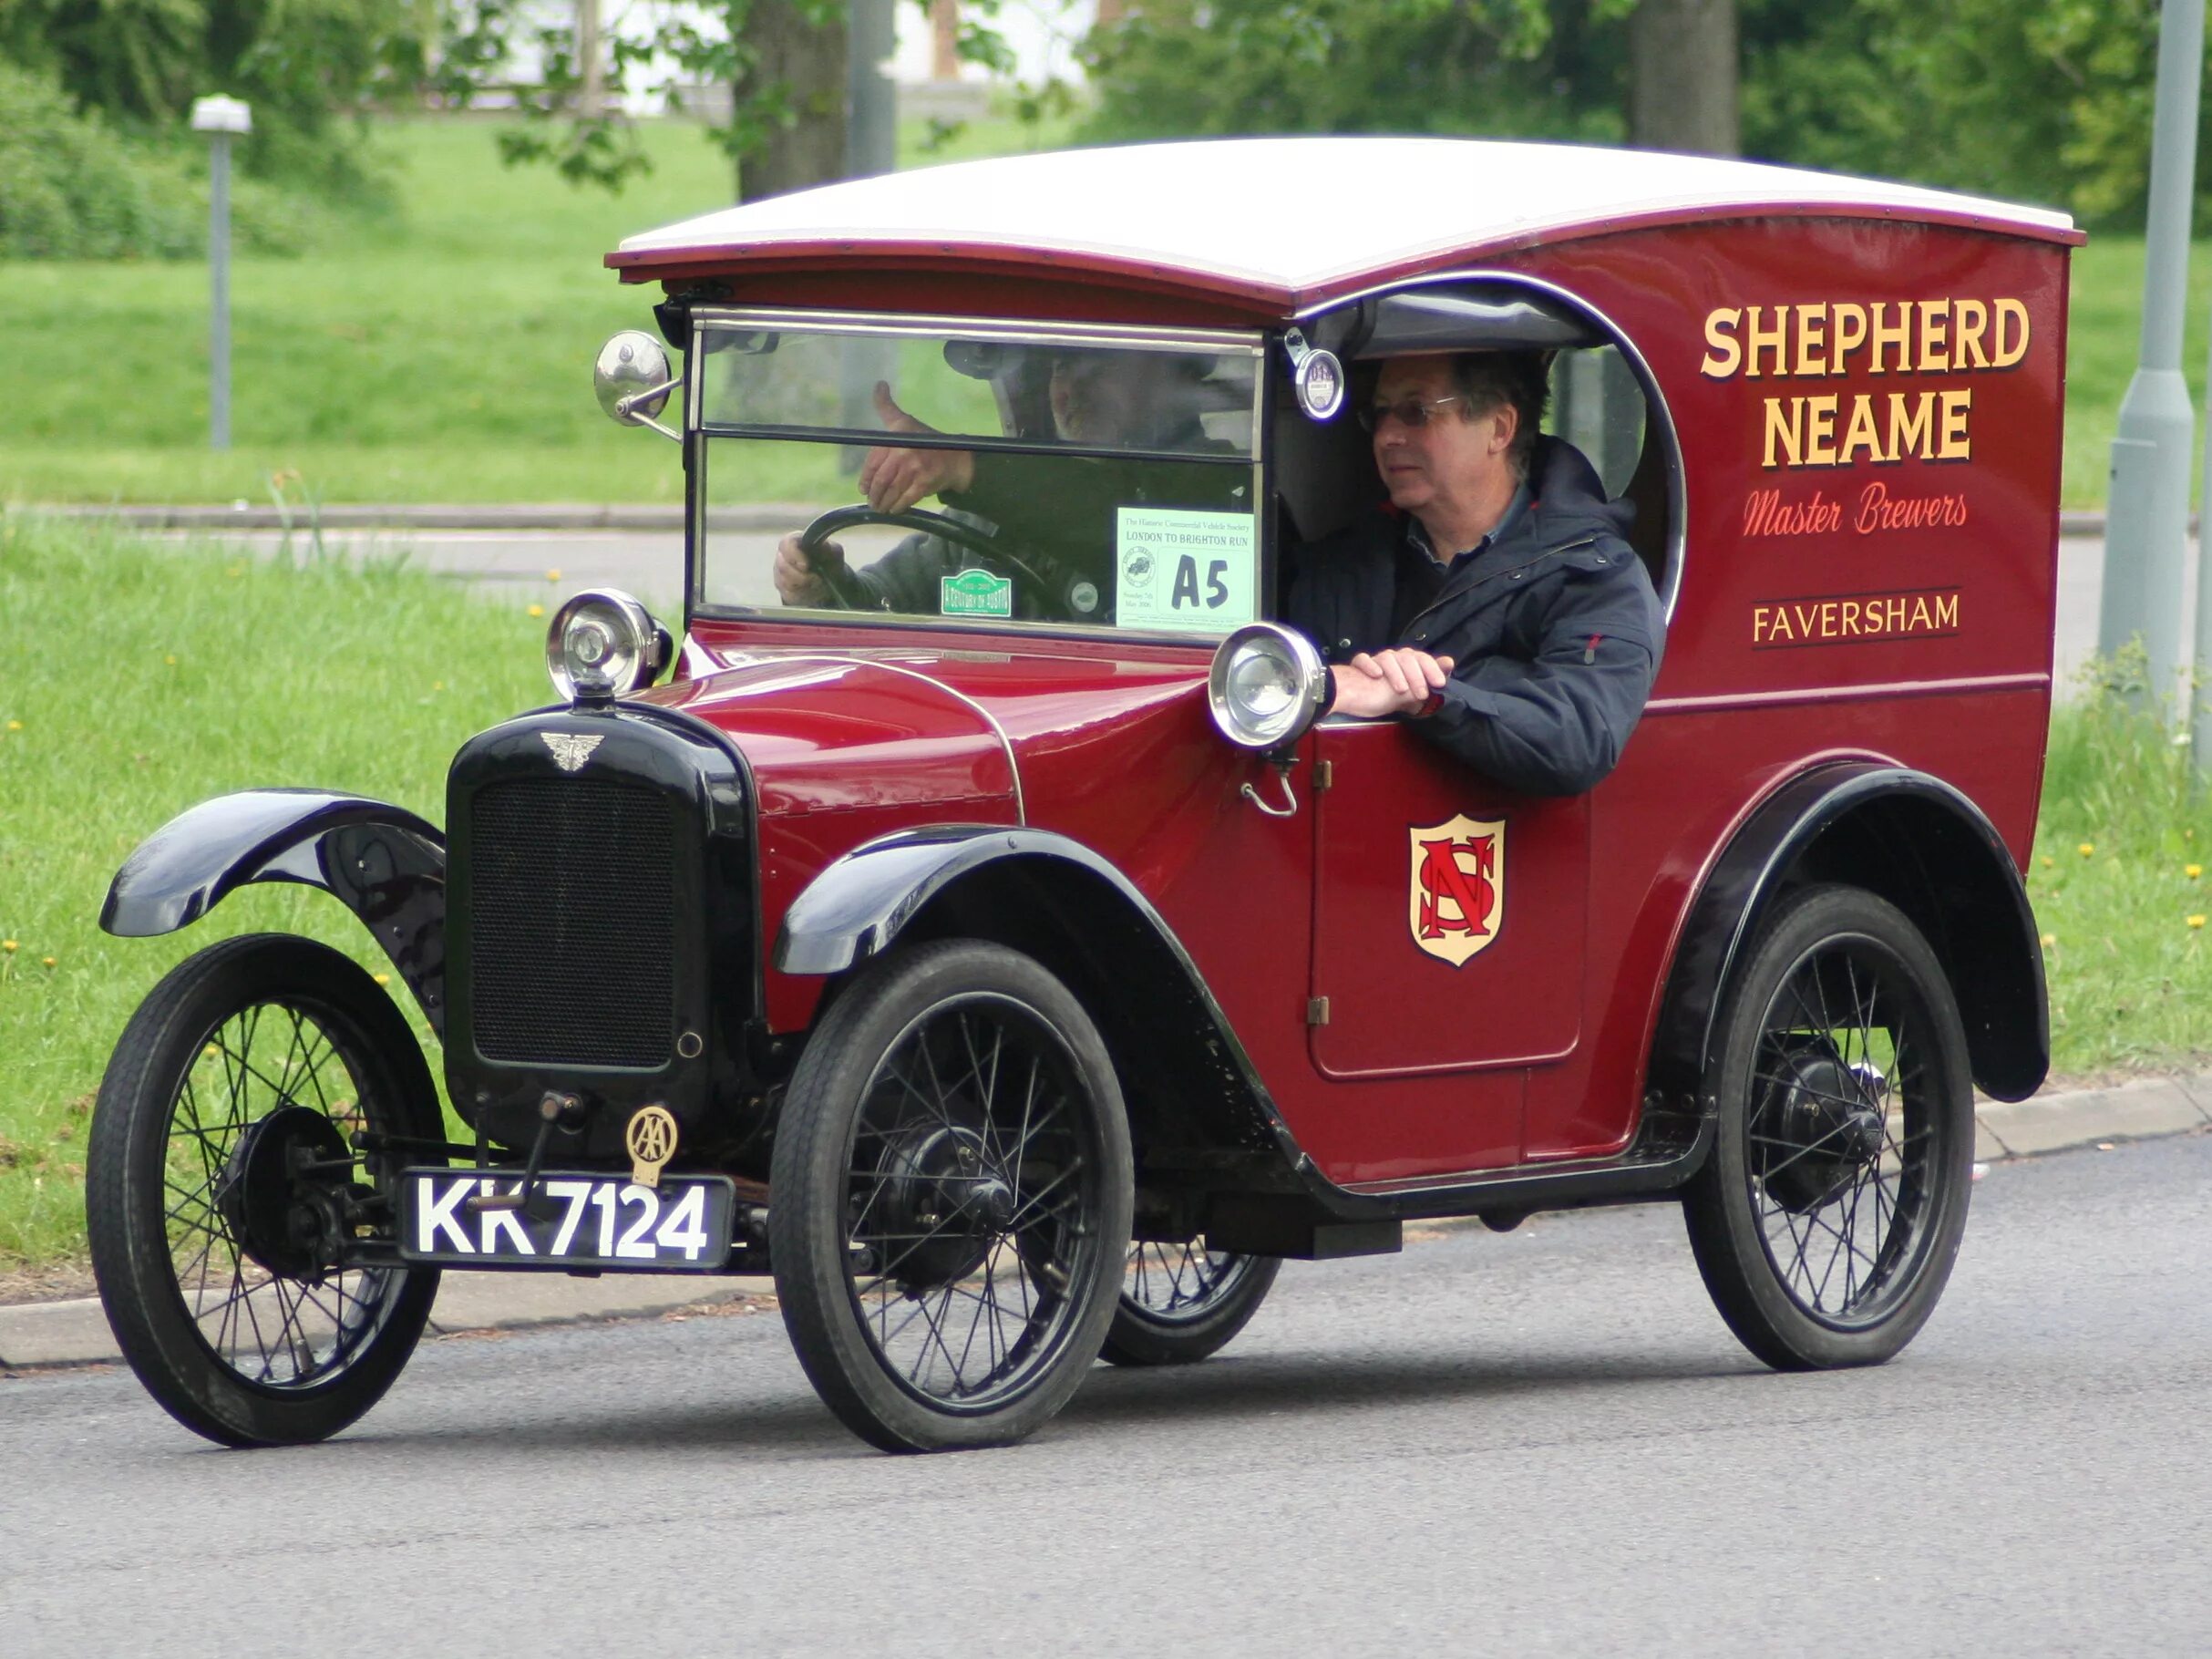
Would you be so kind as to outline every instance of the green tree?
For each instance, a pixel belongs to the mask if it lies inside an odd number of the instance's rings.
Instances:
[[[1099,101],[1089,136],[1113,139],[1258,132],[1355,132],[1487,133],[1618,141],[1624,132],[1619,88],[1624,47],[1618,24],[1634,0],[1150,0],[1092,36],[1084,57]]]
[[[1746,150],[1773,159],[2066,207],[2091,223],[2140,223],[2147,191],[2149,141],[2159,14],[2158,0],[1868,0],[1816,8],[1796,0],[1744,0],[1744,127]],[[2202,145],[2197,171],[2200,188],[2212,196],[2212,145]]]
[[[1430,131],[1643,142],[1664,148],[1728,151],[1727,81],[1737,75],[1742,153],[1763,159],[2064,206],[2092,224],[2140,224],[2145,195],[2159,0],[1146,0],[1095,36],[1086,56],[1099,108],[1089,130],[1100,138],[1286,131]],[[2197,175],[2212,205],[2212,122]]]
[[[359,190],[371,180],[350,124],[372,100],[412,91],[427,58],[419,0],[0,0],[0,56],[27,69],[52,76],[80,109],[98,111],[123,134],[177,135],[194,98],[217,91],[242,98],[253,107],[254,132],[242,149],[247,171],[325,190]]]
[[[728,107],[708,123],[709,135],[732,159],[736,193],[752,200],[845,177],[849,0],[667,0],[648,15],[649,26],[605,37],[604,81],[679,103],[703,87],[727,90]],[[501,153],[509,163],[549,162],[571,181],[619,190],[627,177],[650,166],[619,99],[595,107],[586,93],[588,67],[577,58],[577,32],[562,22],[532,21],[519,0],[452,0],[436,86],[459,101],[483,84],[497,83],[513,93],[530,120],[524,130],[500,135]],[[955,47],[962,57],[1003,73],[1013,69],[1011,52],[992,24],[1001,0],[968,0]],[[512,77],[520,46],[527,45],[538,67],[535,79],[520,83]]]

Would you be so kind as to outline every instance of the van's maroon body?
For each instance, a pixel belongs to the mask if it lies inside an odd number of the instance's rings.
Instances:
[[[1278,1261],[1394,1251],[1406,1221],[1679,1198],[1700,1273],[1744,1345],[1785,1370],[1881,1364],[1932,1314],[1968,1219],[1975,1087],[2021,1099],[2049,1063],[2042,961],[2024,888],[2051,700],[2069,221],[1919,190],[1702,159],[1403,139],[1162,146],[971,163],[757,202],[628,242],[608,263],[662,289],[662,337],[618,334],[594,376],[609,413],[646,424],[682,385],[688,587],[679,644],[628,594],[577,594],[552,622],[548,658],[563,701],[478,733],[453,759],[443,830],[393,804],[320,790],[250,790],[190,809],[130,855],[101,918],[118,934],[172,932],[252,881],[318,885],[364,921],[442,1042],[447,1097],[475,1144],[448,1143],[419,1044],[372,976],[324,945],[275,934],[220,941],[170,974],[118,1042],[87,1148],[88,1232],[110,1320],[148,1388],[192,1429],[236,1446],[321,1439],[365,1412],[406,1363],[444,1271],[774,1273],[787,1331],[824,1401],[886,1449],[1005,1444],[1050,1420],[1092,1363],[1185,1364],[1234,1338],[1271,1290]],[[1281,618],[1287,558],[1381,504],[1370,448],[1334,400],[1363,358],[1546,349],[1669,619],[1657,685],[1613,771],[1579,797],[1518,795],[1431,746],[1414,724],[1324,714],[1327,665]],[[708,507],[719,456],[919,447],[1036,463],[1029,495],[946,513],[794,510],[788,550],[824,590],[768,586]],[[828,536],[877,520],[954,551],[898,614],[835,580]],[[949,428],[828,423],[887,362],[966,377]],[[1118,355],[1145,358],[1150,426],[1026,413]],[[1104,479],[1112,531],[1070,579],[1017,526]],[[1204,547],[1219,593],[1186,614],[1156,547]],[[1468,574],[1515,581],[1577,547]]]
[[[714,720],[745,748],[759,778],[763,937],[774,938],[783,910],[831,860],[884,831],[942,821],[1024,823],[1069,835],[1127,872],[1190,952],[1303,1150],[1337,1184],[1386,1183],[1620,1151],[1635,1135],[1656,1019],[1692,904],[1719,853],[1771,794],[1793,778],[1845,760],[1913,769],[1949,782],[1977,805],[2023,863],[2033,832],[2050,697],[2068,252],[2078,232],[1951,211],[1813,205],[1780,198],[1723,213],[1663,209],[1431,252],[1300,290],[1132,268],[1129,259],[931,242],[788,242],[612,254],[624,277],[747,304],[1280,329],[1342,297],[1447,272],[1514,273],[1563,289],[1610,320],[1643,356],[1680,438],[1682,526],[1665,658],[1652,698],[1617,771],[1585,799],[1538,801],[1494,787],[1396,725],[1327,722],[1302,740],[1295,779],[1330,775],[1308,812],[1275,820],[1239,799],[1266,768],[1219,742],[1204,708],[1209,649],[1031,639],[694,618],[678,685],[655,696]],[[1950,297],[2019,302],[2028,350],[2009,368],[1880,373],[1714,376],[1705,321],[1714,311],[1850,304],[1908,308]],[[1895,388],[1970,391],[1970,458],[1767,467],[1765,396],[1870,396],[1882,417]],[[1406,829],[1461,814],[1507,824],[1506,922],[1494,945],[1456,969],[1409,943]],[[823,982],[768,970],[766,1015],[778,1032],[805,1028]],[[779,658],[807,658],[795,689],[777,690]],[[824,653],[848,665],[825,680]]]

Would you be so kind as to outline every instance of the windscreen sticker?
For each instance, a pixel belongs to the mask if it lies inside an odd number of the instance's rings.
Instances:
[[[1117,509],[1116,537],[1117,585],[1116,619],[1121,628],[1223,633],[1252,620],[1256,588],[1256,518],[1252,513],[1124,507]]]
[[[997,576],[980,569],[969,569],[941,579],[941,614],[947,616],[1008,618],[1013,615],[1013,583],[1010,578]]]

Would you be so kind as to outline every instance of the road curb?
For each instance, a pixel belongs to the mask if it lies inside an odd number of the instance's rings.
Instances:
[[[2194,1077],[2142,1078],[2113,1087],[2041,1095],[2015,1103],[1978,1102],[1976,1158],[1984,1160],[2011,1159],[2104,1142],[2155,1138],[2212,1128],[2212,1073]]]
[[[594,1278],[516,1273],[457,1273],[444,1279],[430,1326],[435,1333],[516,1329],[661,1316],[684,1308],[755,1303],[773,1294],[773,1280],[756,1276],[608,1276]],[[2050,1093],[2018,1103],[1978,1102],[1975,1157],[1981,1161],[2011,1161],[2085,1146],[2159,1138],[2212,1128],[2212,1073],[2191,1077],[2144,1078],[2111,1087]],[[0,1372],[111,1363],[120,1357],[98,1300],[84,1299],[0,1306]]]
[[[654,1317],[689,1308],[725,1309],[732,1304],[756,1304],[773,1295],[773,1280],[761,1275],[608,1275],[595,1278],[554,1274],[468,1273],[446,1275],[429,1321],[432,1334],[598,1323],[610,1320]],[[0,1372],[117,1362],[121,1356],[98,1298],[0,1306]]]

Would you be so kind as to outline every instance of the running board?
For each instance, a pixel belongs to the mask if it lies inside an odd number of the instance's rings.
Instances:
[[[1218,1248],[1313,1260],[1395,1251],[1403,1221],[1477,1216],[1496,1229],[1507,1230],[1532,1212],[1653,1200],[1671,1196],[1696,1173],[1710,1152],[1716,1131],[1713,1118],[1702,1117],[1686,1144],[1638,1149],[1621,1158],[1396,1182],[1337,1186],[1306,1167],[1304,1194],[1219,1193],[1209,1203],[1205,1235]]]

